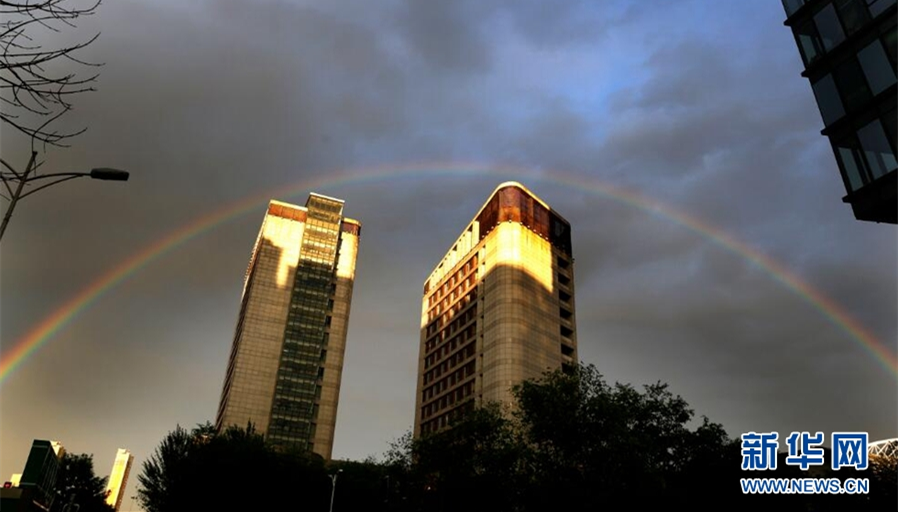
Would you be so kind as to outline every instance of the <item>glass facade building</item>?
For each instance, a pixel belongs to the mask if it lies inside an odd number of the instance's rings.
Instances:
[[[473,408],[491,402],[509,405],[512,401],[511,388],[524,380],[539,377],[547,370],[573,370],[577,363],[572,247],[569,223],[520,183],[506,182],[497,188],[424,284],[414,433],[416,437],[441,430]]]
[[[829,138],[847,192],[842,201],[850,204],[857,220],[893,223],[898,222],[896,142],[898,138],[896,103],[896,54],[898,50],[898,37],[896,33],[896,0],[782,0],[787,16],[785,23],[793,32],[805,69],[802,75],[809,80],[820,110],[824,126],[821,133]]]
[[[304,207],[271,201],[256,242],[246,276],[239,316],[215,426],[220,430],[232,425],[243,427],[250,423],[271,442],[280,446],[308,449],[330,460],[332,448],[360,229],[360,222],[343,217],[343,201],[312,193]]]
[[[24,469],[20,478],[19,488],[31,491],[30,496],[35,503],[48,508],[52,507],[55,497],[57,478],[65,452],[61,444],[55,441],[43,440],[34,440]]]

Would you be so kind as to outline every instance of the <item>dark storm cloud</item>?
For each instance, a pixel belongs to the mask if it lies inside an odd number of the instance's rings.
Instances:
[[[423,2],[409,1],[404,3],[397,13],[397,24],[407,40],[408,48],[427,63],[430,68],[441,73],[474,72],[484,72],[489,69],[491,62],[491,46],[486,29],[481,19],[486,10],[488,3],[467,0],[458,2]]]

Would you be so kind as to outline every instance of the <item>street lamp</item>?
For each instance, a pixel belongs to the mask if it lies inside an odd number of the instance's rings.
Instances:
[[[52,173],[54,174],[32,175],[36,168],[34,164],[36,153],[33,153],[24,173],[19,173],[5,161],[1,159],[2,164],[8,171],[0,171],[0,176],[9,196],[10,203],[0,225],[0,239],[1,239],[11,218],[13,212],[18,201],[45,188],[70,180],[82,177],[89,177],[93,179],[111,181],[127,181],[130,174],[126,171],[109,168],[96,168],[88,172]],[[51,178],[51,181],[28,191],[24,191],[24,184]],[[9,182],[17,182],[14,191]]]
[[[337,477],[343,471],[342,469],[338,469],[335,474],[329,475],[332,482],[332,491],[330,503],[330,509],[329,507],[330,512],[333,512],[333,506],[335,490],[336,483]]]

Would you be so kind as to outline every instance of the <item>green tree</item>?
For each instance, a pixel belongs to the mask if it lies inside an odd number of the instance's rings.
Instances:
[[[93,456],[85,454],[67,454],[63,456],[60,469],[57,474],[56,495],[51,508],[51,512],[61,512],[69,504],[78,506],[79,512],[112,512],[113,508],[105,504],[106,492],[106,478],[97,477],[94,472]]]

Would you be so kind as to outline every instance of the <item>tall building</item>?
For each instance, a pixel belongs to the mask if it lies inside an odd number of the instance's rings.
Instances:
[[[134,457],[127,449],[118,449],[111,473],[109,477],[106,492],[106,503],[113,508],[117,512],[119,511],[124,495],[127,482]]]
[[[787,16],[785,25],[791,28],[805,66],[802,76],[810,81],[825,126],[821,133],[829,138],[847,192],[842,201],[850,204],[857,220],[898,223],[896,140],[898,136],[896,103],[896,55],[898,44],[896,33],[896,0],[782,0]]]
[[[58,473],[65,450],[59,442],[46,440],[34,440],[24,469],[20,478],[18,488],[29,491],[30,498],[38,505],[50,508],[53,504]]]
[[[344,201],[312,193],[303,207],[272,200],[259,233],[246,274],[240,311],[215,426],[220,430],[232,425],[244,427],[250,422],[273,444],[311,450],[327,459],[331,458],[356,261],[361,226],[358,221],[343,217]]]
[[[575,320],[573,265],[570,224],[524,186],[515,182],[506,182],[497,188],[424,283],[415,418],[415,437],[445,428],[453,419],[486,402],[511,403],[511,387],[527,379],[540,377],[547,370],[572,370],[578,363]]]

